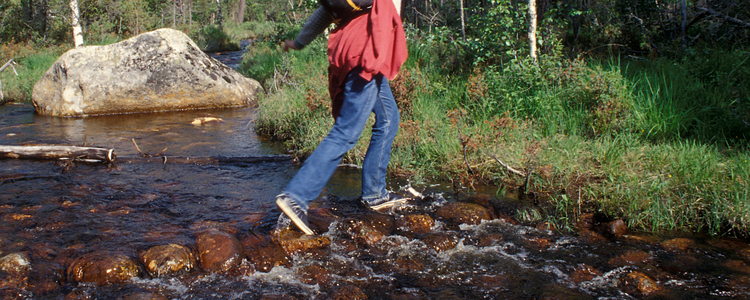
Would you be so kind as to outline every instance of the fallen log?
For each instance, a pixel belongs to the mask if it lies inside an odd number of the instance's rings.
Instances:
[[[113,162],[116,157],[114,153],[114,149],[110,149],[93,147],[65,146],[46,145],[24,146],[12,146],[0,145],[0,158],[27,159],[45,159],[68,160],[72,160],[88,162]]]
[[[160,163],[165,164],[170,163],[179,164],[242,165],[265,162],[280,162],[293,160],[293,157],[289,155],[269,155],[234,157],[193,157],[161,156],[153,156],[143,155],[135,157],[117,157],[114,153],[114,149],[99,148],[93,147],[63,146],[44,145],[26,146],[10,146],[0,145],[0,158],[23,159],[44,159],[73,160],[87,162],[130,163]]]
[[[278,162],[289,161],[293,159],[293,157],[288,155],[263,155],[259,156],[231,157],[188,157],[166,156],[160,156],[148,157],[144,156],[138,157],[117,157],[117,163],[151,163],[174,164],[193,164],[216,165],[222,164],[227,165],[241,165],[265,162]]]

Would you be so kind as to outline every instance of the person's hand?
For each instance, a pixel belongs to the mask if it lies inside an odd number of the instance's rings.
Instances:
[[[293,40],[286,40],[283,45],[283,48],[284,52],[288,52],[288,51],[290,48],[295,50],[299,50],[295,45]]]

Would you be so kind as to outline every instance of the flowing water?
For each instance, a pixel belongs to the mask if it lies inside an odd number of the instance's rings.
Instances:
[[[324,234],[332,243],[318,252],[290,255],[288,264],[252,272],[214,273],[197,270],[178,275],[161,277],[140,276],[124,282],[104,285],[74,282],[65,274],[71,259],[82,253],[113,250],[136,258],[141,250],[154,245],[172,243],[193,246],[198,228],[215,226],[239,237],[249,232],[269,236],[280,214],[272,200],[300,166],[287,159],[247,161],[232,158],[283,156],[283,146],[256,135],[252,128],[257,109],[251,108],[71,118],[37,116],[29,104],[0,105],[0,140],[2,145],[60,144],[114,148],[121,162],[105,164],[41,160],[0,159],[0,257],[15,253],[26,253],[32,269],[19,279],[0,269],[0,297],[11,299],[156,299],[158,295],[172,299],[351,299],[364,295],[373,299],[750,299],[750,245],[745,241],[727,238],[663,236],[633,233],[619,235],[559,233],[501,218],[472,225],[453,225],[437,217],[428,233],[416,234],[398,229],[374,241],[353,241],[345,224],[353,219],[337,219]],[[328,196],[317,205],[341,212],[352,211],[352,218],[370,216],[350,207],[359,190],[359,170],[341,167],[327,187]],[[433,196],[410,211],[434,216],[435,209],[460,199],[442,185],[415,187]],[[156,155],[169,157],[223,157],[228,159],[211,163],[179,163],[139,160],[127,163],[127,158]],[[494,202],[504,203],[510,216],[523,201],[495,197]],[[195,118],[212,116],[222,120],[193,126]],[[404,183],[392,178],[393,189]],[[150,293],[148,297],[133,298],[140,293]]]

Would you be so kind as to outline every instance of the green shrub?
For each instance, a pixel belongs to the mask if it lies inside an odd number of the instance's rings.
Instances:
[[[203,51],[208,52],[231,51],[235,51],[240,49],[239,44],[231,37],[217,26],[213,25],[208,25],[200,30],[193,39]]]

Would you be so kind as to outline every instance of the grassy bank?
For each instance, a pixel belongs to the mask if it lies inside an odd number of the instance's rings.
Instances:
[[[2,82],[2,90],[4,98],[0,103],[11,102],[26,102],[30,100],[34,85],[48,69],[67,48],[63,47],[56,47],[38,48],[31,44],[19,43],[7,43],[5,44],[0,44],[0,65],[4,64],[12,59],[16,62],[15,66],[16,75],[12,68],[8,67],[0,74],[0,82]]]
[[[704,231],[709,233],[747,235],[750,231],[750,153],[746,144],[750,134],[747,84],[750,74],[746,52],[732,51],[677,61],[567,60],[545,56],[538,67],[522,59],[503,65],[483,66],[458,66],[450,60],[461,56],[442,43],[411,37],[410,58],[392,87],[402,113],[400,132],[395,141],[390,168],[392,172],[421,182],[444,178],[469,189],[474,185],[486,183],[514,187],[524,185],[526,178],[508,171],[499,161],[530,175],[529,192],[539,195],[542,205],[533,208],[536,217],[524,218],[531,222],[551,222],[562,228],[570,228],[579,215],[588,212],[601,212],[613,218],[624,218],[631,228],[653,231],[670,230]],[[260,46],[247,56],[244,71],[247,75],[260,79],[269,94],[262,100],[258,131],[284,141],[300,155],[309,155],[333,123],[328,111],[325,46],[319,41],[303,51],[285,54],[273,45]],[[361,163],[369,137],[366,131],[359,143],[344,159],[351,163]]]

